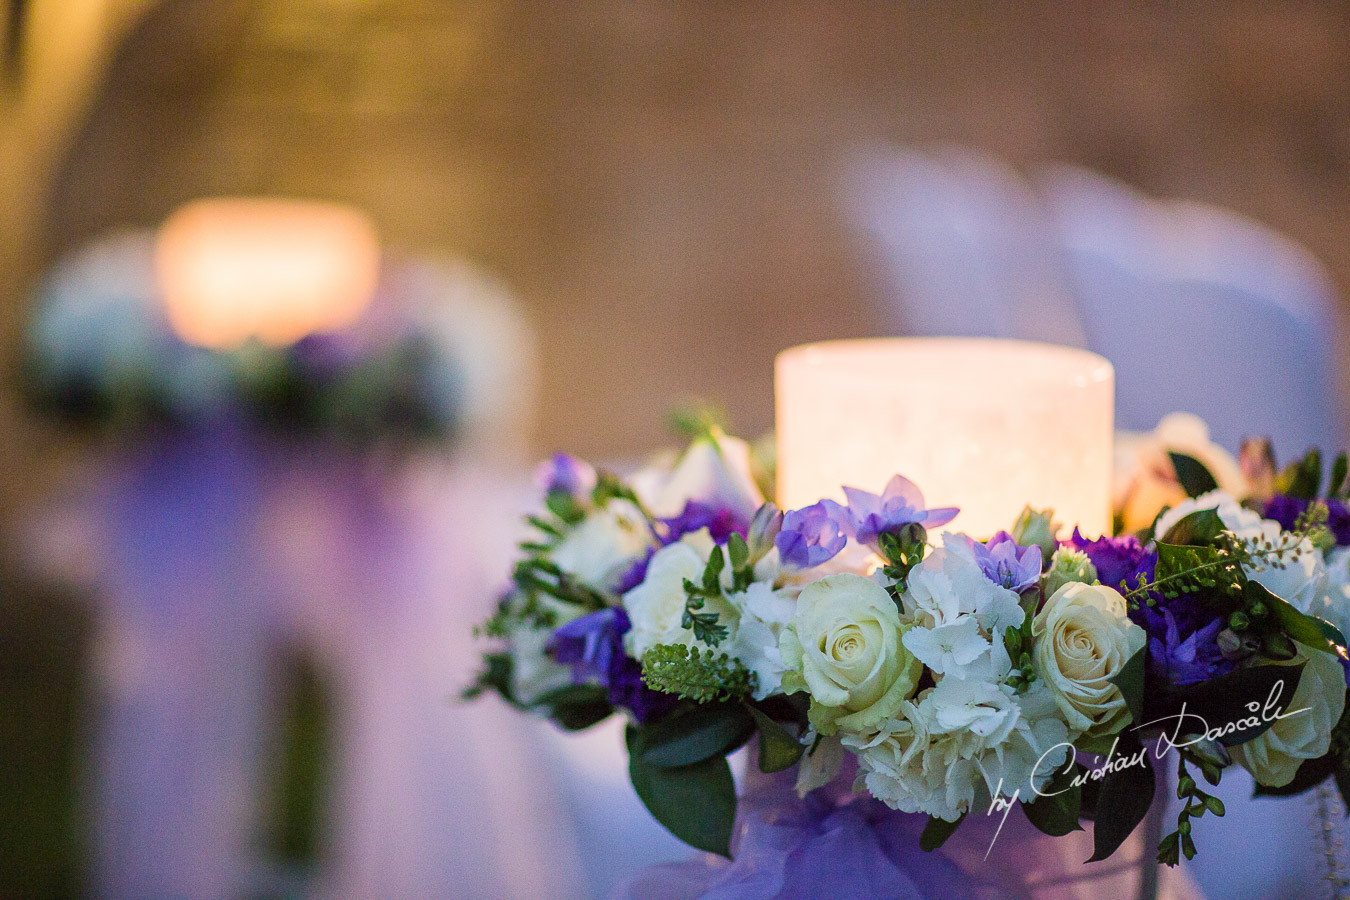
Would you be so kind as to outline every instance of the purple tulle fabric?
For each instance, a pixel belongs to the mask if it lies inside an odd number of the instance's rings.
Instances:
[[[928,854],[918,846],[927,817],[894,812],[871,798],[849,795],[839,780],[799,801],[789,779],[754,776],[740,803],[732,862],[703,853],[687,861],[652,866],[618,887],[609,900],[948,900],[1112,900],[1139,895],[1141,844],[1128,842],[1107,862],[1082,864],[1091,853],[1091,832],[1079,832],[1064,838],[1050,838],[1036,831],[1019,811],[1012,810],[994,842],[1001,817],[976,810],[941,849]],[[1164,872],[1159,900],[1200,900],[1200,894],[1180,871]]]

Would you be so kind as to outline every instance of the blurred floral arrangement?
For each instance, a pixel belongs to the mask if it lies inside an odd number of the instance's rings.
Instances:
[[[433,328],[422,328],[417,321],[363,321],[339,331],[309,334],[292,343],[280,346],[251,339],[224,350],[196,346],[183,340],[174,331],[157,298],[142,245],[134,238],[111,241],[57,269],[41,289],[28,330],[21,378],[25,394],[37,410],[62,420],[121,433],[160,426],[172,429],[204,428],[224,422],[246,423],[270,431],[364,444],[379,440],[412,441],[447,439],[456,432],[461,408],[461,380],[455,354]]]
[[[709,426],[683,452],[622,479],[560,454],[539,471],[544,500],[500,607],[480,632],[496,642],[469,697],[488,691],[571,730],[585,728],[619,711],[626,716],[631,781],[653,816],[693,847],[729,856],[737,801],[727,755],[757,737],[757,767],[767,773],[792,769],[802,796],[834,780],[850,755],[855,789],[895,810],[929,816],[919,845],[934,850],[971,814],[1018,807],[1042,833],[1060,837],[1095,819],[1093,861],[1111,856],[1142,821],[1154,800],[1154,764],[1176,765],[1180,815],[1156,850],[1162,864],[1194,856],[1193,821],[1224,814],[1223,803],[1205,791],[1233,764],[1251,771],[1261,793],[1294,794],[1329,780],[1350,795],[1350,721],[1345,717],[1350,616],[1350,480],[1342,453],[1325,484],[1316,450],[1277,471],[1268,442],[1246,443],[1240,461],[1210,443],[1203,421],[1173,415],[1152,435],[1123,436],[1119,442],[1118,535],[1085,535],[1030,507],[995,536],[935,531],[958,518],[958,509],[928,509],[919,487],[897,474],[878,494],[846,486],[847,504],[828,499],[786,512],[765,501],[773,480],[756,474],[750,446]]]

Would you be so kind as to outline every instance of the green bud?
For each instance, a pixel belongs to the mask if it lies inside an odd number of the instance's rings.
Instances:
[[[1229,627],[1236,631],[1243,631],[1250,627],[1251,621],[1248,615],[1240,610],[1233,612],[1229,618]]]
[[[1225,812],[1225,808],[1223,803],[1218,797],[1210,796],[1205,797],[1205,804],[1209,811],[1214,815],[1220,817],[1224,816]]]
[[[1035,545],[1040,547],[1045,557],[1052,556],[1058,545],[1056,536],[1060,527],[1059,523],[1053,522],[1054,509],[1033,510],[1028,504],[1018,516],[1011,531],[1011,535],[1016,543],[1026,546]]]
[[[1183,819],[1178,822],[1178,831],[1183,837],[1191,835],[1191,824],[1189,819]]]
[[[1297,654],[1297,646],[1289,637],[1281,632],[1273,632],[1264,636],[1262,652],[1271,659],[1280,661],[1293,659]]]
[[[1247,612],[1251,619],[1258,622],[1267,617],[1269,611],[1265,604],[1260,601],[1255,601],[1248,607]]]
[[[1073,583],[1093,584],[1097,582],[1097,571],[1088,556],[1082,551],[1066,547],[1060,547],[1053,556],[1050,569],[1045,578],[1045,594],[1051,596],[1066,584]]]
[[[1177,795],[1178,799],[1183,799],[1191,795],[1194,791],[1196,787],[1196,782],[1189,776],[1185,776],[1178,780]]]

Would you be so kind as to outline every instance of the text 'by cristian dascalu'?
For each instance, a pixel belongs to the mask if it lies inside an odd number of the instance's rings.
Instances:
[[[1284,686],[1284,680],[1278,680],[1271,687],[1266,703],[1252,702],[1245,705],[1249,715],[1212,727],[1202,716],[1188,711],[1184,702],[1177,713],[1136,725],[1133,730],[1172,722],[1170,733],[1164,732],[1153,749],[1143,745],[1126,755],[1117,755],[1119,736],[1113,741],[1111,748],[1098,764],[1075,774],[1066,787],[1055,790],[1043,790],[1036,787],[1033,780],[1032,790],[1036,797],[1052,797],[1133,767],[1147,767],[1150,751],[1159,761],[1170,752],[1206,742],[1220,741],[1225,737],[1253,730],[1263,730],[1274,722],[1310,712],[1310,707],[1282,712],[1280,702]],[[1003,796],[1001,779],[985,815],[1003,814],[986,855],[986,859],[1002,829],[1009,812],[1021,799],[1020,789],[1009,796]],[[1035,771],[1042,772],[1049,759],[1063,748],[1068,748],[1065,775],[1078,764],[1071,742],[1061,742],[1048,749],[1038,760]]]

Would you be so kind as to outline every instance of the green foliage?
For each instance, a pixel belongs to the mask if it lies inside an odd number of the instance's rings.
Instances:
[[[1155,781],[1149,754],[1141,753],[1142,765],[1130,765],[1114,770],[1101,779],[1097,801],[1094,831],[1094,852],[1089,862],[1099,861],[1110,857],[1145,817],[1151,805],[1155,789]],[[1132,757],[1143,748],[1134,732],[1126,732],[1121,735],[1116,748],[1117,756]]]
[[[1350,463],[1345,452],[1341,452],[1336,457],[1333,465],[1327,492],[1328,498],[1341,499],[1346,499],[1344,492],[1350,488],[1350,482],[1347,482],[1347,476],[1350,472]]]
[[[726,654],[680,644],[662,644],[649,649],[643,659],[643,681],[649,688],[701,703],[746,697],[754,691],[756,682],[754,674]]]
[[[1220,799],[1203,791],[1189,773],[1186,766],[1186,755],[1178,753],[1178,778],[1177,797],[1184,802],[1178,811],[1177,820],[1177,829],[1165,836],[1160,842],[1157,857],[1159,863],[1171,866],[1178,865],[1180,855],[1184,855],[1187,860],[1193,859],[1197,851],[1191,834],[1191,819],[1201,817],[1207,812],[1219,818],[1225,814],[1224,805]]]
[[[567,730],[583,730],[607,718],[615,711],[608,699],[608,690],[599,684],[574,684],[559,688],[544,695],[530,704],[530,708],[544,711],[548,717]]]
[[[694,764],[715,757],[723,757],[743,745],[755,731],[755,722],[745,706],[734,702],[718,702],[698,705],[683,705],[657,722],[641,727],[642,762],[646,765],[664,768],[677,768]]]
[[[689,629],[693,632],[695,639],[712,646],[718,645],[728,634],[728,629],[718,622],[719,614],[715,612],[702,612],[707,600],[724,598],[720,577],[725,564],[722,547],[716,546],[712,551],[699,585],[686,578],[682,584],[686,593],[686,605],[682,620],[682,627]]]
[[[519,706],[514,696],[511,683],[513,664],[510,654],[505,652],[485,654],[483,668],[476,674],[474,681],[461,692],[461,699],[465,701],[473,700],[485,693],[490,691],[498,694],[511,704]]]
[[[726,430],[729,418],[725,410],[718,406],[704,402],[680,406],[671,410],[667,420],[670,427],[676,434],[691,442],[701,439],[709,439],[715,442],[718,436]]]
[[[950,821],[930,816],[920,836],[920,848],[926,852],[930,852],[941,847],[946,841],[957,829],[964,820],[967,814],[963,813],[956,821]]]
[[[1147,647],[1142,647],[1129,659],[1124,667],[1110,680],[1119,690],[1129,710],[1132,724],[1144,723],[1143,708],[1147,653]]]
[[[1286,494],[1303,499],[1310,500],[1317,498],[1320,489],[1322,464],[1320,451],[1314,448],[1308,450],[1304,457],[1291,463],[1275,477],[1275,493]]]
[[[893,583],[888,590],[897,605],[902,607],[901,595],[907,590],[907,579],[910,572],[925,556],[927,549],[927,534],[923,526],[916,523],[907,523],[894,532],[883,532],[878,535],[878,542],[884,562],[881,573]]]
[[[1074,780],[1085,780],[1078,777],[1083,768],[1078,765],[1058,766],[1047,784],[1043,787],[1033,802],[1022,802],[1021,807],[1028,820],[1041,832],[1048,835],[1058,837],[1083,829],[1079,822],[1082,789]]]
[[[597,506],[605,506],[612,500],[624,500],[631,503],[646,514],[646,510],[633,490],[624,481],[614,474],[601,470],[597,475],[597,482],[592,491],[592,502]]]
[[[1284,709],[1292,699],[1301,671],[1301,665],[1256,665],[1240,668],[1216,678],[1184,686],[1161,686],[1148,697],[1147,720],[1180,715],[1183,705],[1188,716],[1197,716],[1216,726],[1247,720],[1252,716],[1249,705],[1263,706],[1276,688],[1276,684],[1282,682],[1279,712]],[[1272,725],[1272,721],[1259,720],[1254,726],[1225,735],[1219,739],[1223,746],[1235,746],[1257,737]]]
[[[788,769],[800,759],[805,749],[804,745],[781,724],[757,708],[747,705],[759,734],[758,751],[758,766],[763,773],[774,773]]]
[[[1179,484],[1189,497],[1196,497],[1219,488],[1218,482],[1205,465],[1193,456],[1176,452],[1169,452],[1168,454],[1175,470]]]
[[[695,848],[729,857],[731,836],[735,817],[736,802],[735,785],[725,757],[715,756],[693,764],[676,768],[665,768],[647,763],[643,730],[630,726],[626,733],[630,778],[639,797],[655,819],[681,840]]]

